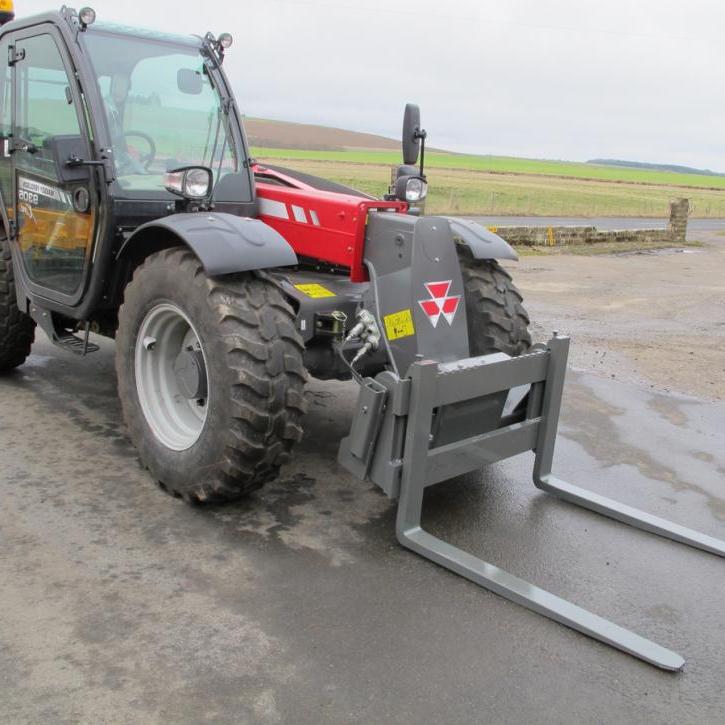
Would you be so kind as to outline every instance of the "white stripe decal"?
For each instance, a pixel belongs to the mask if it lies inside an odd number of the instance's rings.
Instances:
[[[292,210],[295,220],[302,223],[307,223],[307,219],[305,214],[305,210],[300,206],[292,205]]]
[[[309,214],[313,224],[317,226],[320,226],[320,222],[317,213],[313,210],[309,210]]]
[[[285,202],[259,197],[259,214],[285,219],[289,219],[289,216]]]

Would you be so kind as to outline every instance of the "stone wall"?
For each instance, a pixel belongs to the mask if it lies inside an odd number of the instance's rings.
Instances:
[[[670,218],[667,228],[651,229],[601,230],[593,226],[508,226],[488,227],[493,231],[510,243],[516,245],[541,246],[553,246],[610,242],[668,242],[681,243],[685,241],[689,206],[689,199],[679,199],[670,203]]]
[[[540,246],[555,246],[598,243],[603,242],[657,242],[674,240],[670,231],[664,228],[660,229],[599,230],[593,226],[550,226],[546,227],[510,226],[488,227],[508,242],[517,245]]]
[[[686,238],[687,220],[689,212],[689,200],[686,198],[681,198],[670,203],[670,215],[668,229],[674,242],[679,241],[684,242]]]

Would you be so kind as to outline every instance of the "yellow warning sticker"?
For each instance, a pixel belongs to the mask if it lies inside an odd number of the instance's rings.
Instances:
[[[384,316],[384,322],[388,339],[391,341],[401,338],[416,335],[410,308],[404,310]]]
[[[335,293],[318,283],[308,283],[304,284],[298,284],[293,286],[308,297],[315,298],[336,297]]]

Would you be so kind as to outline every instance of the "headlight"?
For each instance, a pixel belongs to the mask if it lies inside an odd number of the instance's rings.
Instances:
[[[165,188],[169,191],[177,195],[190,199],[205,199],[210,195],[213,179],[211,170],[205,167],[187,167],[173,170],[167,173],[165,179]]]
[[[406,201],[415,202],[423,200],[427,194],[427,183],[419,178],[412,178],[407,181],[405,192]]]
[[[395,189],[395,194],[398,199],[413,203],[422,201],[427,196],[427,184],[425,180],[418,176],[401,176],[396,180]]]

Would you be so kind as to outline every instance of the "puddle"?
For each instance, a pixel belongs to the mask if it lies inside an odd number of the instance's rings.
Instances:
[[[606,467],[628,465],[638,470],[641,475],[653,481],[660,481],[668,485],[675,491],[691,491],[703,496],[715,518],[725,522],[725,498],[716,496],[700,486],[685,479],[676,471],[661,461],[653,451],[642,449],[623,436],[615,420],[626,412],[623,408],[615,406],[599,397],[585,385],[571,381],[567,386],[568,405],[563,417],[565,427],[560,431],[561,435],[580,444],[588,453]],[[685,425],[687,420],[682,412],[670,406],[658,405],[656,411],[675,425]]]

